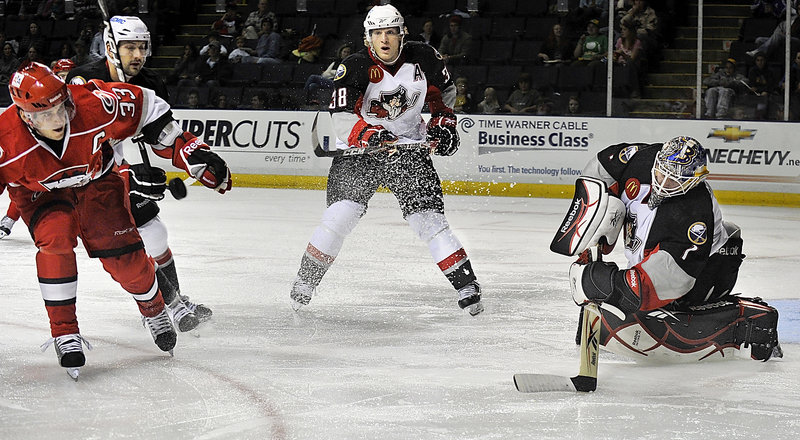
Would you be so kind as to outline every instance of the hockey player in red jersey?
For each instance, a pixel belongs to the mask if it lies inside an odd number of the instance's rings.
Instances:
[[[353,230],[379,186],[389,187],[399,201],[403,216],[421,239],[426,242],[435,261],[458,293],[458,305],[474,316],[482,312],[481,290],[466,253],[445,219],[441,185],[428,149],[413,149],[404,145],[429,141],[436,155],[451,156],[460,146],[453,109],[455,98],[455,87],[440,55],[430,46],[416,42],[404,42],[404,19],[393,5],[374,6],[366,16],[364,41],[366,48],[342,61],[334,78],[334,91],[330,106],[338,149],[385,146],[393,152],[335,157],[329,172],[327,194],[328,207],[323,214],[322,223],[311,236],[290,294],[295,310],[308,303],[321,279],[336,257],[346,236]],[[427,102],[432,117],[426,125],[420,114]]]
[[[569,269],[574,301],[579,304],[591,301],[601,303],[603,322],[600,341],[609,350],[638,358],[684,360],[694,361],[736,353],[759,360],[783,356],[777,338],[777,311],[758,298],[743,298],[732,293],[743,258],[741,232],[735,224],[723,221],[721,211],[713,192],[704,179],[708,176],[706,151],[696,139],[681,136],[662,144],[617,144],[605,149],[589,162],[577,184],[576,201],[596,199],[597,203],[582,203],[586,207],[580,220],[567,217],[551,247],[554,251],[570,255],[583,252],[582,258]],[[588,261],[585,249],[598,243],[607,253],[622,229],[628,267],[620,270],[614,262]],[[567,252],[559,252],[570,239],[575,247]],[[601,207],[602,213],[593,212],[595,206]],[[586,228],[575,235],[575,228]],[[594,193],[598,197],[580,195]]]
[[[105,270],[134,298],[157,345],[162,350],[171,352],[176,342],[176,335],[155,280],[154,262],[146,254],[130,213],[125,185],[114,159],[121,156],[119,141],[141,133],[156,153],[188,172],[206,186],[223,193],[231,188],[230,173],[226,163],[191,133],[183,132],[172,117],[168,104],[150,90],[123,83],[90,82],[81,86],[68,86],[47,67],[37,63],[28,63],[13,74],[8,88],[14,104],[0,115],[0,124],[5,128],[0,134],[0,186],[7,186],[11,199],[19,209],[38,249],[36,260],[38,280],[50,322],[51,333],[60,364],[76,379],[77,369],[86,363],[75,308],[77,289],[77,268],[74,250],[79,236],[90,257],[99,258]]]

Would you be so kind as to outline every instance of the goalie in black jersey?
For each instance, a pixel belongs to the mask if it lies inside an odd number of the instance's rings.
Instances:
[[[741,232],[735,224],[723,221],[721,211],[712,190],[705,180],[708,173],[706,151],[698,141],[689,137],[677,137],[663,144],[617,144],[602,150],[586,167],[577,182],[575,199],[551,246],[553,251],[567,255],[582,254],[569,273],[574,299],[579,305],[591,301],[601,303],[602,323],[600,341],[608,350],[638,358],[694,361],[737,354],[759,360],[783,356],[777,338],[778,311],[759,298],[743,298],[732,293],[743,258]],[[603,253],[609,253],[622,229],[628,268],[620,270],[615,263],[591,260],[588,248],[597,244]]]
[[[366,48],[346,58],[338,67],[334,80],[334,90],[330,107],[338,149],[367,148],[382,150],[377,153],[335,157],[329,172],[327,191],[327,208],[303,255],[299,271],[291,290],[294,310],[308,304],[318,284],[338,254],[345,237],[353,230],[379,186],[386,186],[397,197],[404,217],[420,238],[427,243],[434,260],[458,293],[458,305],[474,316],[483,311],[479,285],[463,247],[450,228],[445,216],[441,184],[429,153],[448,156],[455,153],[459,145],[455,114],[452,109],[455,99],[455,87],[441,56],[430,46],[417,42],[404,42],[405,29],[403,16],[392,5],[374,6],[364,20]],[[432,113],[427,125],[420,115],[426,102]]]
[[[163,199],[166,188],[166,175],[163,169],[151,166],[147,163],[133,164],[123,161],[119,171],[128,175],[128,182],[131,211],[147,252],[157,263],[156,275],[166,304],[176,326],[183,332],[196,328],[200,322],[210,319],[212,311],[208,306],[191,302],[187,296],[181,295],[175,263],[168,242],[168,231],[158,215],[160,211],[157,201]],[[107,82],[124,82],[151,89],[167,102],[169,93],[161,77],[154,71],[143,66],[151,52],[150,34],[144,22],[136,16],[115,16],[110,19],[103,34],[106,52],[106,58],[71,69],[65,81],[70,84],[83,84],[94,78]]]

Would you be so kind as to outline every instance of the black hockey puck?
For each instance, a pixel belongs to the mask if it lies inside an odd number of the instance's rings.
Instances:
[[[181,200],[187,196],[187,189],[182,179],[178,178],[173,178],[168,182],[168,186],[169,190],[173,197],[177,200]]]

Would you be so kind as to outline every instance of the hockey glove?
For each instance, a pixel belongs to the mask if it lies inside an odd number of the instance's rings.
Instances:
[[[364,148],[368,147],[375,148],[388,144],[392,144],[398,141],[398,137],[390,131],[379,125],[374,126],[369,126],[363,129],[359,135],[360,147]]]
[[[427,125],[427,140],[435,145],[434,153],[441,156],[451,156],[457,151],[460,144],[459,135],[456,128],[456,120],[455,115],[448,113],[443,113],[436,116],[432,116]]]
[[[570,266],[569,276],[573,297],[576,304],[581,305],[591,302],[602,303],[606,302],[627,313],[632,313],[638,311],[642,300],[633,290],[626,279],[630,276],[635,278],[634,286],[640,285],[638,276],[634,270],[619,270],[618,266],[612,262],[597,261],[586,264],[574,263]]]
[[[194,137],[187,139],[185,137],[188,133],[184,133],[184,135],[178,137],[175,142],[175,148],[179,150],[179,157],[185,170],[202,184],[219,192],[224,193],[231,189],[232,185],[230,171],[225,161],[209,149],[209,147],[198,138]]]
[[[129,184],[129,193],[143,198],[157,201],[161,200],[165,197],[166,183],[166,175],[163,169],[142,164],[124,165],[120,167],[120,172],[127,172]]]

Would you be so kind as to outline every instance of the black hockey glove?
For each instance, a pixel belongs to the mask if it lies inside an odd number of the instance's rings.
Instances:
[[[396,143],[399,138],[390,131],[379,125],[375,126],[368,126],[361,131],[359,138],[362,148],[370,147],[375,148],[388,144]]]
[[[456,116],[450,113],[443,113],[431,117],[427,125],[427,137],[428,141],[435,144],[434,153],[441,156],[451,156],[457,151],[460,144],[459,136],[456,127]]]
[[[176,139],[175,148],[179,150],[180,159],[184,162],[186,171],[203,185],[219,192],[224,193],[232,188],[232,184],[230,171],[225,161],[220,157],[209,149],[207,145],[197,138],[193,137],[187,140],[182,135]]]
[[[630,286],[636,286],[636,290],[639,291],[640,282],[639,277],[635,270],[619,270],[618,266],[612,262],[595,261],[587,264],[573,263],[569,275],[574,300],[579,306],[588,302],[604,303],[605,302],[618,308],[627,313],[632,313],[638,311],[641,304],[641,299]],[[629,284],[628,277],[633,277],[633,283]]]
[[[166,183],[167,181],[165,171],[161,168],[149,166],[142,164],[135,164],[121,167],[120,171],[128,173],[129,189],[129,193],[143,198],[157,201],[161,200],[165,197]]]

